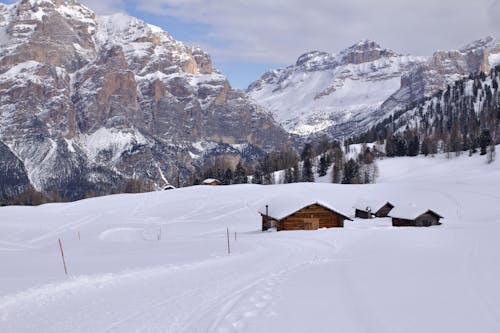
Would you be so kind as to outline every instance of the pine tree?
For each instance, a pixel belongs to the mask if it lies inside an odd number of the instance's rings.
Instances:
[[[333,163],[332,182],[335,183],[340,183],[342,179],[342,175],[344,156],[342,150],[339,148],[335,148],[333,151]]]
[[[314,182],[314,175],[312,167],[312,163],[310,158],[306,158],[303,162],[302,175],[302,181],[305,182]]]
[[[232,168],[227,168],[224,174],[223,179],[222,181],[223,185],[231,185],[233,182],[233,173],[231,169]]]
[[[303,161],[302,174],[301,181],[306,182],[314,182],[314,175],[313,170],[312,159],[314,154],[313,149],[311,144],[307,143],[306,143],[303,150],[301,154],[301,160]]]
[[[358,162],[351,158],[344,165],[344,170],[342,182],[344,184],[360,184],[359,166]]]
[[[326,175],[329,167],[330,167],[330,163],[328,154],[326,153],[324,153],[320,158],[318,171],[319,177],[322,177]]]
[[[241,161],[237,164],[234,175],[234,179],[233,183],[236,184],[242,184],[247,183],[246,171],[243,166],[241,162]]]
[[[491,139],[491,135],[490,131],[486,129],[487,130],[483,130],[479,138],[480,154],[481,155],[486,155],[487,153],[487,147],[491,144],[492,140]]]

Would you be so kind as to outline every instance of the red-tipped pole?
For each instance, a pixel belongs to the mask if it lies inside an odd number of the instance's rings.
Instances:
[[[61,254],[64,267],[65,274],[67,275],[68,273],[66,264],[64,254],[62,243],[60,238],[59,240],[58,238],[60,250]]]

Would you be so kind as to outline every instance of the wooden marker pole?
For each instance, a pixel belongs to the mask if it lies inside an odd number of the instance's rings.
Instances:
[[[235,232],[235,241],[237,241],[237,232]]]
[[[61,254],[64,267],[65,274],[67,275],[68,273],[66,264],[64,254],[62,243],[60,237],[58,240]]]
[[[230,247],[229,232],[229,228],[227,228],[227,243],[228,251],[228,255],[230,255]]]
[[[81,239],[80,230],[79,232],[78,230],[78,236],[79,242]]]

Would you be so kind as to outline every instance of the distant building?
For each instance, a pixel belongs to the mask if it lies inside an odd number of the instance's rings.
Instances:
[[[163,190],[172,190],[177,188],[175,187],[174,186],[169,184],[170,185],[165,185],[167,186],[163,187]]]
[[[407,227],[411,226],[416,227],[427,227],[435,225],[441,225],[440,219],[444,218],[439,214],[431,210],[420,209],[415,207],[398,207],[393,210],[390,214],[392,221],[392,225],[396,227]]]
[[[356,203],[355,208],[355,218],[369,219],[375,217],[380,218],[387,217],[389,213],[395,206],[389,202],[385,201],[376,201],[360,200]]]
[[[351,220],[348,216],[342,213],[325,203],[315,202],[295,204],[285,198],[281,203],[277,202],[271,203],[265,208],[261,209],[260,212],[262,219],[262,232],[275,227],[277,231],[294,230],[316,230],[320,228],[344,227],[344,220]]]
[[[222,184],[219,180],[215,179],[208,178],[210,179],[205,179],[202,183],[202,185],[217,186]]]

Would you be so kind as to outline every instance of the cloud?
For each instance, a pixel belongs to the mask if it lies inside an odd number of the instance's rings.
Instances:
[[[272,0],[135,0],[136,9],[146,12],[174,17],[195,24],[202,24],[208,27],[207,31],[194,42],[205,46],[215,56],[223,60],[237,60],[259,62],[290,63],[305,51],[316,49],[328,51],[337,51],[365,38],[376,40],[384,46],[403,53],[429,54],[438,49],[456,48],[471,41],[493,33],[492,20],[498,26],[499,0],[490,5],[492,0],[442,0],[438,2],[434,0],[336,0]],[[491,17],[493,10],[495,18]]]
[[[124,0],[82,0],[81,3],[82,3],[91,9],[95,12],[102,15],[114,13],[124,11],[125,7],[125,3]]]
[[[491,3],[490,14],[490,22],[493,28],[499,33],[500,33],[500,0],[495,0]]]

